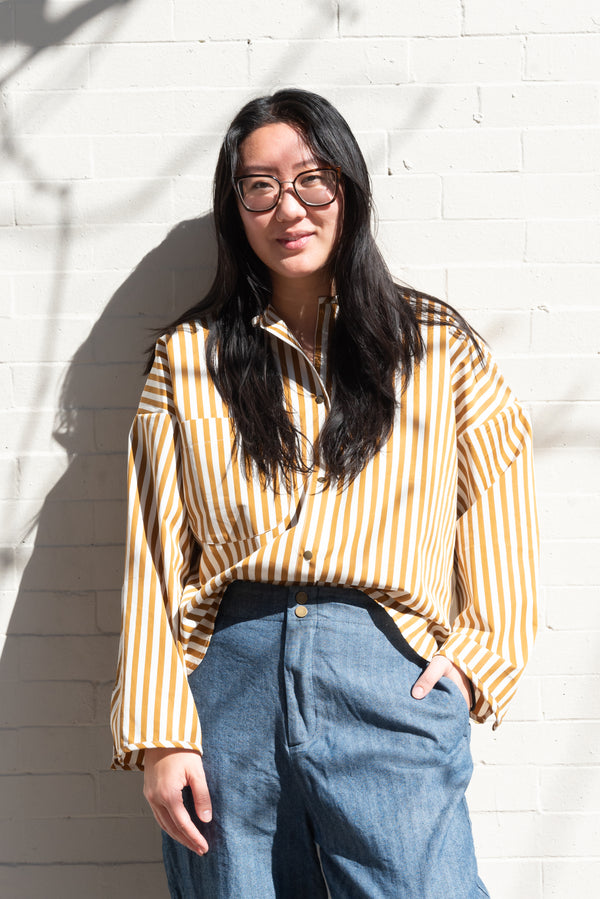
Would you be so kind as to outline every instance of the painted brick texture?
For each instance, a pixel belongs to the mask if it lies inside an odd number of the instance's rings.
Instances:
[[[482,3],[478,0],[323,0],[204,4],[189,0],[52,0],[6,0],[0,4],[0,322],[0,680],[0,894],[4,897],[166,897],[158,833],[141,795],[141,776],[111,771],[107,713],[117,646],[123,549],[126,433],[142,384],[140,360],[151,331],[190,305],[210,281],[214,257],[209,211],[211,179],[222,130],[244,100],[282,85],[307,86],[336,102],[359,137],[373,175],[380,243],[396,276],[450,300],[486,335],[517,394],[527,403],[534,421],[542,544],[542,604],[539,641],[531,665],[505,725],[473,728],[474,777],[469,793],[481,870],[494,899],[565,899],[596,894],[600,867],[600,56],[600,19],[596,0],[528,0]]]

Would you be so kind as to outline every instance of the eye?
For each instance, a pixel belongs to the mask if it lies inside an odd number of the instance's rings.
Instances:
[[[324,182],[324,173],[318,171],[307,173],[300,178],[300,186],[304,188],[321,187]]]
[[[268,177],[257,176],[249,178],[243,179],[242,184],[245,193],[252,193],[254,194],[267,193],[276,189],[276,183]]]

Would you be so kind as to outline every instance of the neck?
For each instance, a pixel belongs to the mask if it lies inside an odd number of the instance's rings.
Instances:
[[[274,278],[272,293],[272,305],[307,353],[312,354],[314,350],[315,334],[318,317],[319,297],[324,296],[329,296],[331,292],[331,280],[322,278],[309,285],[302,280],[278,283]]]

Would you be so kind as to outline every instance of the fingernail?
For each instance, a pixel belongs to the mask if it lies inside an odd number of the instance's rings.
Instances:
[[[202,821],[206,823],[210,822],[212,818],[212,814],[210,809],[206,809],[201,812],[199,816]]]
[[[412,693],[413,697],[419,699],[423,698],[425,694],[424,688],[423,687],[419,685],[414,687]]]

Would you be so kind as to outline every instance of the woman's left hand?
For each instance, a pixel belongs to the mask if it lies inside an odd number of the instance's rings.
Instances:
[[[469,708],[471,707],[472,701],[470,682],[466,675],[448,659],[440,655],[435,655],[412,688],[411,695],[416,699],[423,699],[443,676],[450,678],[460,689]]]

